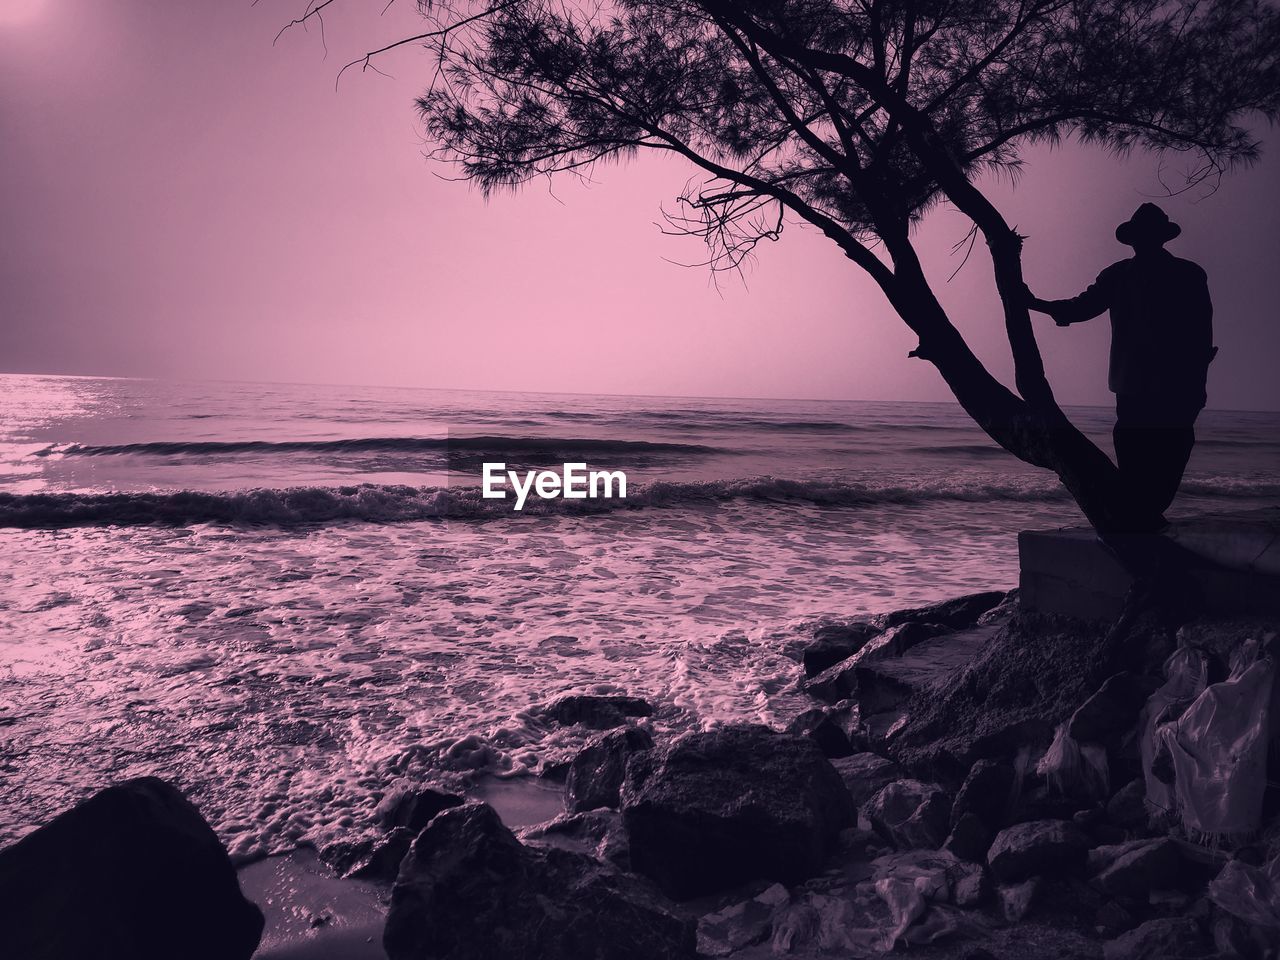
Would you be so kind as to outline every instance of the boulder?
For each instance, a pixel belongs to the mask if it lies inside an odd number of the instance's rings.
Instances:
[[[852,665],[866,664],[898,657],[914,647],[931,639],[950,632],[950,628],[941,624],[929,622],[908,621],[889,628],[866,643],[860,651],[846,662]]]
[[[988,759],[980,759],[972,765],[953,802],[951,816],[953,827],[966,815],[973,815],[992,832],[996,831],[1005,825],[1015,784],[1015,771],[1011,764]]]
[[[1095,914],[1095,925],[1100,931],[1113,937],[1119,934],[1131,929],[1136,925],[1136,921],[1131,912],[1116,901],[1110,900],[1103,904]]]
[[[1038,749],[1047,748],[1052,741],[1055,728],[1042,716],[1034,716],[1008,723],[998,723],[988,728],[985,732],[970,739],[967,750],[961,755],[970,756],[972,760],[1014,756],[1028,748],[1034,752]]]
[[[859,698],[860,682],[859,668],[864,668],[871,663],[879,663],[899,657],[915,646],[949,631],[939,623],[920,623],[909,620],[872,637],[854,654],[804,681],[800,686],[809,696],[830,704],[853,698]],[[908,682],[898,682],[892,677],[882,681],[883,692],[879,692],[875,699],[887,698],[898,700],[912,688]],[[878,675],[868,678],[868,682],[877,682],[882,679]]]
[[[1031,909],[1040,890],[1041,881],[1040,877],[1033,877],[1018,883],[1000,885],[997,889],[997,898],[1001,912],[1007,922],[1016,923],[1024,919]]]
[[[841,830],[854,822],[854,807],[839,775],[810,739],[777,733],[764,726],[744,725],[687,733],[652,750],[634,755],[629,762],[621,795],[623,818],[630,844],[633,869],[653,879],[663,891],[679,900],[717,892],[757,878],[795,884],[821,869],[827,850]]]
[[[1182,889],[1157,888],[1149,889],[1148,896],[1148,902],[1152,918],[1164,916],[1175,917],[1188,915],[1196,900],[1190,893]],[[1173,876],[1164,878],[1164,882],[1171,883],[1176,883],[1180,878],[1176,872]]]
[[[1138,777],[1128,783],[1111,797],[1106,806],[1107,819],[1112,823],[1127,830],[1141,830],[1147,828],[1149,821],[1149,812],[1145,801],[1146,793],[1145,779]]]
[[[993,834],[976,815],[969,813],[961,817],[955,824],[942,847],[960,859],[974,863],[985,863],[987,854],[993,839]]]
[[[991,885],[989,875],[983,867],[977,864],[958,864],[949,871],[952,903],[963,908],[971,908],[981,905],[991,894]]]
[[[771,935],[774,916],[790,903],[790,895],[783,885],[774,884],[752,899],[736,903],[702,917],[697,926],[698,955],[712,957],[726,956],[738,950],[764,941]]]
[[[861,811],[875,831],[899,849],[937,849],[946,838],[951,803],[945,792],[935,785],[907,779],[895,781],[887,785],[862,807]]]
[[[1019,588],[1013,588],[1006,594],[1001,602],[978,617],[975,626],[1003,625],[1012,619],[1019,609]]]
[[[598,808],[582,813],[561,815],[550,821],[521,828],[516,833],[521,840],[585,853],[612,864],[623,870],[630,870],[629,847],[620,814],[616,810]]]
[[[654,713],[653,706],[644,699],[621,695],[598,695],[576,694],[563,696],[543,708],[544,715],[562,725],[580,725],[595,729],[608,729],[626,724],[628,717],[648,717]]]
[[[846,757],[858,751],[856,747],[866,741],[857,731],[861,721],[855,707],[838,705],[833,707],[813,708],[798,715],[786,728],[787,733],[808,737],[816,743],[825,756],[831,759]]]
[[[810,696],[822,702],[833,705],[849,698],[856,692],[856,664],[850,660],[844,660],[802,682],[801,689]]]
[[[1028,777],[1024,782],[1007,820],[1013,823],[1046,820],[1072,820],[1089,800],[1067,794],[1050,784],[1046,779],[1037,775]]]
[[[1017,883],[1038,875],[1068,873],[1082,867],[1086,861],[1088,841],[1082,831],[1072,822],[1056,820],[1041,820],[1017,824],[1003,830],[997,835],[988,852],[988,863],[996,879],[1002,883]]]
[[[650,733],[635,727],[613,730],[593,738],[579,751],[570,764],[566,779],[565,806],[568,812],[577,813],[602,807],[617,808],[627,760],[634,753],[652,748],[654,742]]]
[[[813,642],[803,650],[801,656],[805,675],[811,678],[858,652],[865,643],[880,632],[880,628],[864,621],[852,621],[843,623],[826,624],[815,631]]]
[[[865,652],[857,656],[851,685],[862,719],[871,727],[877,714],[900,714],[912,698],[928,697],[932,691],[944,686],[985,652],[998,630],[996,626],[976,627],[955,631],[945,629],[920,641],[905,624],[898,637],[898,649],[889,656],[876,656],[878,640],[868,644]],[[929,633],[938,628],[916,625],[919,630]]]
[[[539,960],[554,957],[590,957],[596,960],[694,960],[695,934],[693,925],[642,880],[620,872],[582,854],[555,848],[536,848],[522,845],[487,804],[473,803],[443,811],[415,838],[394,885],[382,943],[390,960]]]
[[[343,875],[348,877],[390,882],[398,875],[399,867],[416,834],[408,828],[398,827],[373,845],[367,856],[361,858]]]
[[[1163,888],[1176,885],[1182,861],[1177,846],[1169,837],[1095,848],[1087,855],[1094,886],[1110,896],[1135,901],[1147,901],[1153,888]]]
[[[853,676],[853,695],[856,700],[861,716],[868,717],[898,711],[911,697],[919,692],[919,688],[895,675],[894,667],[903,665],[902,660],[898,659],[878,661],[856,667]]]
[[[1108,678],[1097,691],[1076,709],[1068,721],[1067,732],[1074,740],[1099,742],[1130,729],[1135,725],[1139,713],[1146,702],[1146,694],[1133,675],[1127,672],[1120,672]]]
[[[375,809],[375,818],[382,829],[391,830],[397,828],[407,829],[415,835],[428,824],[433,817],[444,809],[460,805],[465,801],[462,797],[432,786],[420,785],[399,781],[388,790]]]
[[[963,629],[976,625],[981,616],[1002,603],[1008,595],[1000,590],[968,595],[923,607],[906,609],[883,615],[877,619],[876,623],[886,629],[910,621],[939,624],[953,630]]]
[[[859,808],[889,783],[902,778],[903,774],[897,764],[874,753],[862,752],[831,760],[832,766],[837,770],[849,792],[855,806]]]
[[[257,948],[265,924],[261,910],[242,895],[234,868],[219,840],[197,810],[174,786],[155,778],[140,778],[107,788],[0,852],[0,900],[5,918],[0,934],[4,956],[29,960],[151,960],[248,960]]]
[[[341,877],[373,880],[383,882],[395,881],[400,864],[415,836],[415,832],[403,827],[396,827],[383,837],[366,837],[356,840],[340,840],[325,846],[319,852],[319,859],[328,865]]]
[[[1198,924],[1190,918],[1160,918],[1144,923],[1103,945],[1104,960],[1186,960],[1207,956],[1210,951]]]

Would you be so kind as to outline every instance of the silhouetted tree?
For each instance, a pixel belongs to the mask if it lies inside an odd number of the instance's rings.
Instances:
[[[786,217],[815,226],[872,278],[920,342],[912,354],[934,365],[969,415],[997,443],[1026,462],[1054,471],[1096,529],[1124,530],[1133,519],[1115,466],[1063,414],[1047,381],[1025,302],[1020,237],[974,181],[984,170],[1017,168],[1022,145],[1074,135],[1121,150],[1139,146],[1194,155],[1193,184],[1256,157],[1258,145],[1246,124],[1276,117],[1280,94],[1280,15],[1264,0],[677,0],[594,2],[499,0],[486,4],[420,2],[427,29],[374,52],[351,65],[369,67],[377,55],[404,44],[424,44],[434,57],[434,74],[418,105],[437,152],[488,192],[650,149],[680,155],[706,174],[687,190],[673,223],[707,240],[712,268],[734,267],[761,239],[776,237]],[[929,285],[911,236],[912,222],[944,198],[968,217],[989,247],[1015,369],[1016,393],[994,378],[974,355]],[[297,23],[322,15],[334,0],[315,0]]]

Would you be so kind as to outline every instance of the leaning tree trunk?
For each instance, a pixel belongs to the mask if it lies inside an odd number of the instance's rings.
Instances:
[[[1026,462],[1055,472],[1091,524],[1102,533],[1128,529],[1132,524],[1132,515],[1118,470],[1108,456],[1079,431],[1054,402],[1045,385],[1036,402],[1014,393],[992,376],[973,353],[940,304],[929,285],[912,248],[903,236],[885,241],[895,264],[893,288],[888,291],[893,306],[920,338],[920,345],[912,354],[933,364],[967,413],[996,443]]]

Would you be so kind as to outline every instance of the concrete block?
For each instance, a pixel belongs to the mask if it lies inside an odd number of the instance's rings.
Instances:
[[[1192,573],[1207,602],[1210,612],[1226,615],[1280,615],[1280,509],[1266,509],[1239,513],[1205,515],[1179,521],[1166,535],[1204,561]],[[1019,534],[1020,576],[1020,603],[1025,610],[1070,616],[1082,620],[1113,620],[1119,613],[1133,580],[1111,552],[1098,542],[1092,528],[1070,528],[1054,530],[1024,531]]]

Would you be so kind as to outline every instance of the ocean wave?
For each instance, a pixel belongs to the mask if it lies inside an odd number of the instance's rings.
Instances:
[[[931,481],[907,485],[755,477],[701,482],[653,482],[631,486],[625,499],[543,500],[530,498],[520,514],[512,511],[513,500],[483,499],[479,486],[428,487],[368,484],[328,487],[264,488],[231,492],[176,491],[160,492],[0,494],[0,527],[29,528],[105,525],[224,523],[293,526],[349,521],[391,523],[438,519],[481,520],[527,516],[604,514],[627,510],[705,505],[737,500],[802,504],[832,508],[912,507],[937,502],[997,503],[1002,502],[1047,503],[1067,501],[1070,495],[1047,477],[1005,482]],[[1182,490],[1187,495],[1227,499],[1280,498],[1280,484],[1264,479],[1213,478],[1186,480]]]
[[[1181,483],[1180,494],[1231,499],[1280,499],[1280,483],[1271,477],[1250,477],[1222,476],[1209,478],[1188,478]]]
[[[488,436],[468,437],[396,437],[277,441],[254,440],[232,441],[159,441],[103,445],[75,444],[51,445],[31,453],[38,457],[61,456],[65,457],[135,455],[163,456],[290,452],[424,452],[509,453],[527,455],[545,455],[571,453],[612,454],[705,454],[721,452],[718,448],[694,444],[621,439]]]
[[[755,418],[712,412],[644,411],[615,418],[621,423],[650,421],[660,423],[665,429],[722,431],[731,430],[757,430],[763,432],[823,432],[850,433],[876,430],[876,426],[865,426],[830,420],[782,420],[770,418]]]
[[[400,522],[435,519],[478,520],[511,516],[596,514],[643,508],[669,508],[742,499],[779,502],[795,502],[827,507],[867,507],[886,504],[911,505],[936,500],[994,501],[998,500],[1045,501],[1064,499],[1066,493],[1052,485],[980,484],[896,486],[759,477],[735,480],[695,482],[655,482],[631,487],[625,499],[529,500],[521,514],[514,514],[511,500],[483,499],[479,487],[423,487],[369,484],[335,487],[265,488],[224,493],[195,491],[156,492],[0,494],[0,526],[24,528],[128,524],[246,523],[288,526],[344,521]]]
[[[1005,457],[1009,456],[1008,452],[992,442],[987,444],[960,444],[921,446],[913,448],[915,452],[949,455],[957,455],[983,457]]]

